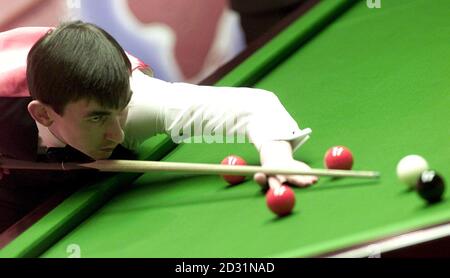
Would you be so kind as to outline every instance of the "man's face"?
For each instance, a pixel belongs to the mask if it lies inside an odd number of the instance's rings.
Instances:
[[[96,101],[88,101],[83,99],[78,101],[67,104],[64,110],[63,116],[54,113],[53,122],[49,128],[52,133],[57,136],[60,140],[96,160],[109,158],[114,148],[124,140],[124,134],[123,130],[127,117],[128,109],[118,110],[101,107]]]

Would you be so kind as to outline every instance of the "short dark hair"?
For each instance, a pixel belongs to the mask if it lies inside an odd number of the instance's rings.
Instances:
[[[83,99],[94,100],[104,107],[116,109],[124,108],[128,103],[131,97],[129,78],[131,74],[131,64],[125,52],[116,40],[104,30],[93,24],[76,21],[63,23],[54,29],[49,31],[33,45],[27,57],[27,81],[31,97],[52,107],[56,113],[63,115],[64,109],[69,102]]]

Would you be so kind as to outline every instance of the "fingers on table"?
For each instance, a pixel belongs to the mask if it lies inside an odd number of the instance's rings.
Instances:
[[[317,182],[318,178],[315,176],[306,176],[296,175],[286,176],[282,175],[268,176],[263,173],[256,173],[254,176],[254,180],[261,186],[263,190],[268,190],[268,188],[275,188],[287,183],[292,186],[301,187],[307,187],[312,185]]]
[[[266,186],[267,184],[267,177],[264,173],[258,172],[260,173],[255,173],[254,176],[254,180],[261,186]]]
[[[307,187],[312,185],[317,182],[318,178],[315,176],[305,176],[297,175],[293,175],[291,176],[286,176],[287,180],[288,183],[295,186],[300,187]]]
[[[284,177],[277,175],[275,176],[269,176],[268,179],[268,183],[270,188],[277,188],[281,186],[286,180]]]

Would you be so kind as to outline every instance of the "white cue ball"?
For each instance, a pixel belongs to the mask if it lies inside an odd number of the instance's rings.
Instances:
[[[417,182],[422,172],[429,169],[428,162],[422,157],[418,155],[408,155],[401,159],[397,165],[396,172],[398,177],[401,182],[406,184],[410,186],[411,188],[415,188]]]

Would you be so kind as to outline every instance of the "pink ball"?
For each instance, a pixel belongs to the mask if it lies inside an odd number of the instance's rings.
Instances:
[[[246,161],[242,158],[236,155],[230,155],[228,156],[222,160],[221,164],[224,165],[247,165]],[[222,175],[223,179],[229,183],[231,185],[239,184],[240,183],[244,181],[246,177],[245,176],[227,175]]]
[[[292,189],[288,186],[283,185],[277,188],[270,188],[266,194],[266,202],[269,209],[274,213],[281,217],[287,215],[291,213],[294,207],[295,203],[295,195]]]
[[[331,169],[347,170],[351,170],[353,165],[353,156],[350,150],[347,148],[343,146],[335,146],[329,149],[328,149],[324,157],[324,163],[326,168]]]

